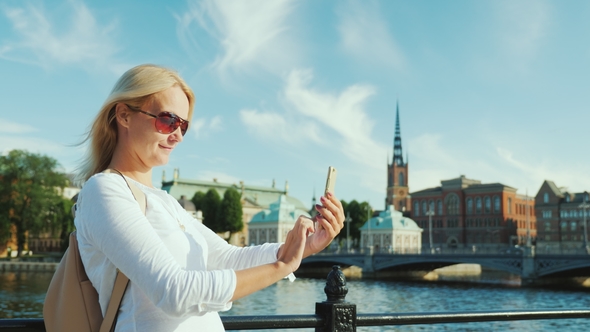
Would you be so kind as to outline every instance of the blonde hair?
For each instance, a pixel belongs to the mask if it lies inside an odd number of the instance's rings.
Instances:
[[[173,70],[150,64],[143,64],[130,69],[121,76],[101,108],[83,142],[90,141],[87,156],[79,168],[79,179],[85,181],[95,174],[104,171],[110,163],[113,156],[117,141],[117,125],[115,119],[115,108],[118,103],[125,103],[139,108],[155,94],[174,86],[179,86],[187,96],[189,103],[189,111],[187,120],[191,121],[195,100],[194,93],[182,78]]]

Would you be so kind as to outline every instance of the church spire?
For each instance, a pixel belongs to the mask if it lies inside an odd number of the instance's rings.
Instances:
[[[404,164],[402,149],[401,136],[400,124],[399,115],[399,101],[397,101],[396,106],[396,122],[394,142],[394,148],[393,165],[403,166]]]

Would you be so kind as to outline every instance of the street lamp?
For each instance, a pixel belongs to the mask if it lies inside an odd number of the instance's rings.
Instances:
[[[346,233],[347,231],[346,235],[347,253],[351,252],[350,251],[350,238],[349,232],[350,224],[352,220],[350,217],[350,215],[348,211],[345,221],[344,219],[344,222],[346,222],[347,228]]]
[[[370,211],[371,210],[367,209],[367,214],[368,232],[368,241],[370,249],[372,252],[373,242],[371,235],[371,228],[370,215]]]
[[[429,205],[429,209],[426,213],[427,216],[428,214],[429,220],[429,240],[430,250],[431,254],[434,253],[433,241],[432,226],[432,216],[435,214],[433,209],[432,204]]]
[[[578,206],[584,210],[583,215],[584,238],[584,247],[587,253],[589,253],[588,242],[588,236],[586,218],[587,208],[590,208],[590,204],[587,203],[587,198],[585,194],[584,197],[584,202]]]
[[[526,204],[525,209],[526,217],[527,235],[526,246],[530,248],[532,245],[531,236],[530,217],[529,218],[530,210],[528,192],[528,188],[526,191]]]

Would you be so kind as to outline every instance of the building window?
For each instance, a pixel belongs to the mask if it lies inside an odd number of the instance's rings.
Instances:
[[[542,217],[545,218],[551,218],[552,216],[552,211],[550,210],[544,210],[546,211],[542,211]]]
[[[484,199],[484,203],[485,213],[488,214],[491,212],[491,202],[490,197],[486,196]]]
[[[473,202],[472,198],[467,198],[466,200],[466,204],[467,214],[472,214],[473,212]]]
[[[512,214],[512,199],[510,198],[507,199],[508,214]]]
[[[419,211],[420,212],[419,208],[420,206],[418,201],[417,201],[415,202],[414,203],[414,214],[415,216],[419,216],[420,215]]]
[[[439,200],[441,199],[437,200],[438,214],[442,216],[443,214],[443,205],[441,200]]]
[[[500,213],[501,206],[500,205],[500,198],[498,196],[494,196],[494,213]]]
[[[428,202],[424,201],[422,203],[422,212],[425,216],[427,212],[428,211],[427,207],[427,203]]]
[[[566,194],[566,202],[570,202],[570,198],[569,194]]]
[[[577,223],[574,221],[572,221],[570,225],[570,230],[573,232],[577,230]]]
[[[543,197],[544,203],[549,203],[549,195],[548,193],[544,193]]]
[[[476,211],[477,214],[481,214],[482,210],[482,202],[480,197],[478,197],[475,199]]]
[[[435,211],[434,201],[432,200],[430,200],[429,203],[428,209],[434,213]]]
[[[453,193],[450,194],[446,196],[446,207],[447,215],[458,215],[459,213],[459,199],[457,195]]]
[[[576,210],[572,210],[571,213],[571,217],[573,218],[577,218],[578,216],[578,211]]]
[[[550,231],[551,229],[551,223],[549,222],[545,222],[545,231]]]
[[[402,173],[401,171],[398,175],[398,186],[405,186],[404,177],[403,171]]]
[[[563,221],[560,224],[561,228],[561,231],[566,231],[567,229],[567,222]]]

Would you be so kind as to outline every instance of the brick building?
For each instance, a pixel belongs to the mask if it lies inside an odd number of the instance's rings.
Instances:
[[[539,223],[537,247],[537,252],[547,252],[569,250],[577,250],[581,249],[587,245],[587,238],[588,234],[584,228],[584,222],[587,222],[590,212],[589,195],[587,191],[576,193],[571,193],[565,188],[558,188],[553,181],[545,180],[541,186],[535,198],[535,213]]]
[[[515,245],[525,245],[528,239],[534,243],[536,236],[536,222],[533,199],[516,193],[517,189],[498,183],[483,184],[478,180],[468,179],[463,175],[458,178],[441,181],[441,186],[411,193],[412,201],[411,217],[423,229],[422,238],[423,246],[429,246],[429,216],[432,220],[432,238],[434,247],[449,248],[473,248],[500,249]]]
[[[394,205],[395,209],[403,213],[408,214],[411,209],[411,199],[409,194],[408,173],[408,163],[404,161],[402,150],[401,135],[399,116],[399,102],[396,108],[396,123],[394,141],[394,150],[392,163],[387,165],[387,186],[385,204],[386,211],[390,205]]]

